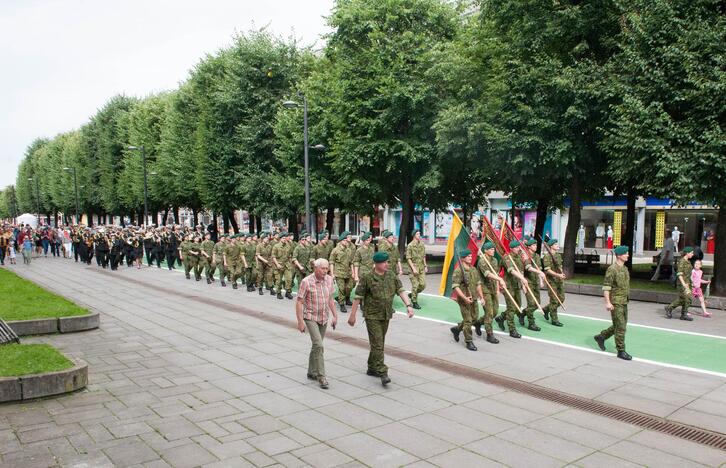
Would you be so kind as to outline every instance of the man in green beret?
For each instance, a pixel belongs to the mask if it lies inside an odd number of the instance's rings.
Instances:
[[[549,282],[552,287],[561,301],[565,301],[565,282],[566,276],[563,272],[563,262],[561,254],[559,252],[559,244],[557,239],[549,239],[547,242],[548,248],[543,260],[545,273],[549,278]],[[543,311],[545,320],[551,320],[552,325],[560,327],[564,325],[558,319],[558,308],[560,304],[553,294],[549,294],[549,304],[545,306]]]
[[[378,251],[387,253],[389,256],[389,262],[394,269],[394,272],[399,275],[403,274],[402,266],[397,245],[394,242],[394,238],[393,233],[387,230],[384,230],[381,236],[382,237],[381,241],[378,245]]]
[[[274,269],[275,287],[278,299],[283,299],[282,289],[285,288],[286,292],[285,296],[292,300],[291,290],[292,272],[290,269],[290,264],[292,256],[290,237],[287,232],[280,233],[280,241],[273,247],[271,255],[272,261],[274,265]]]
[[[352,274],[353,280],[356,284],[362,275],[369,273],[373,270],[374,262],[373,263],[374,248],[371,244],[371,239],[372,237],[370,233],[364,233],[361,237],[361,244],[357,249],[354,255],[353,262],[353,267]]]
[[[240,248],[238,235],[234,235],[230,240],[224,252],[224,262],[226,266],[227,278],[232,285],[233,290],[238,288],[237,279],[239,276],[239,266]]]
[[[183,239],[178,248],[179,254],[179,258],[181,259],[185,274],[186,279],[190,280],[190,272],[193,268],[191,264],[190,258],[189,251],[191,247],[192,243],[189,235],[184,235]],[[130,254],[127,253],[127,258],[130,258]]]
[[[525,241],[525,249],[528,249],[529,255],[523,260],[524,266],[524,274],[527,280],[530,293],[525,295],[527,299],[527,306],[523,312],[519,314],[519,324],[524,327],[524,318],[526,314],[528,324],[528,329],[534,331],[540,331],[540,327],[536,325],[534,313],[539,307],[540,297],[540,282],[544,281],[545,276],[542,270],[541,257],[536,253],[537,245],[537,240],[530,238]]]
[[[318,236],[318,242],[313,249],[312,260],[319,258],[330,259],[330,255],[334,247],[333,243],[329,238],[329,233],[326,231],[322,231]]]
[[[338,294],[337,299],[341,313],[347,313],[346,303],[353,289],[352,266],[353,254],[349,246],[350,244],[348,231],[343,231],[339,237],[340,241],[331,252],[330,257],[330,266],[331,274],[335,279],[338,290]]]
[[[305,231],[300,232],[300,238],[298,244],[294,247],[292,255],[292,261],[294,274],[293,285],[297,279],[298,288],[301,281],[310,274],[312,262],[312,249],[309,242],[309,234]]]
[[[218,269],[221,287],[226,287],[225,278],[226,274],[224,262],[224,255],[227,245],[227,235],[222,235],[214,245],[210,270],[210,276],[214,279],[214,275]]]
[[[212,272],[211,267],[212,258],[215,244],[211,239],[211,234],[207,233],[204,237],[204,241],[200,244],[200,252],[199,261],[197,267],[197,276],[201,276],[202,272],[206,278],[207,283],[211,284],[213,278],[211,275]]]
[[[505,331],[504,321],[506,320],[510,336],[514,338],[522,338],[516,328],[514,321],[514,315],[521,313],[521,294],[523,289],[525,289],[526,279],[522,273],[524,265],[520,252],[520,243],[516,240],[510,242],[510,252],[504,256],[502,260],[505,272],[505,282],[510,295],[505,295],[506,305],[506,310],[495,319],[500,329]]]
[[[257,235],[253,233],[250,233],[246,236],[247,240],[241,253],[241,258],[244,258],[246,271],[245,272],[247,291],[250,292],[255,291],[255,282],[257,278],[256,258],[255,260],[256,250],[258,244]]]
[[[393,306],[393,299],[397,294],[406,306],[409,318],[413,317],[414,311],[406,295],[400,279],[389,268],[389,255],[383,252],[376,252],[373,257],[374,265],[373,271],[360,277],[360,281],[356,289],[355,298],[348,321],[350,326],[355,326],[357,309],[362,304],[365,309],[364,317],[368,334],[370,351],[369,351],[367,375],[380,377],[381,383],[385,386],[391,382],[388,373],[388,369],[384,362],[384,355],[385,337],[394,311]]]
[[[692,297],[692,289],[691,276],[693,271],[693,267],[691,263],[691,259],[694,254],[694,249],[690,246],[686,246],[682,251],[682,255],[677,264],[678,297],[670,304],[665,307],[666,317],[671,320],[673,310],[681,306],[681,311],[680,320],[693,321],[692,317],[688,315],[688,310],[691,305]]]
[[[483,323],[487,336],[485,341],[495,344],[499,343],[498,339],[494,336],[492,326],[493,320],[498,312],[499,306],[499,295],[500,289],[506,288],[505,280],[499,274],[500,266],[495,254],[495,245],[490,241],[486,241],[482,246],[483,255],[477,263],[477,269],[481,278],[481,286],[483,299],[484,315],[480,323]],[[475,329],[478,336],[482,336],[481,325],[475,325]]]
[[[418,295],[425,289],[426,285],[425,276],[428,271],[426,256],[425,247],[421,239],[421,233],[419,229],[414,229],[412,233],[412,241],[406,246],[406,258],[409,268],[409,274],[412,290],[409,296],[412,302],[413,309],[420,309],[418,302]]]
[[[474,325],[480,330],[481,324],[479,317],[477,300],[484,301],[481,285],[481,281],[480,276],[476,268],[471,266],[472,256],[470,249],[464,249],[455,256],[458,264],[454,268],[452,279],[452,290],[454,297],[458,304],[462,318],[462,322],[450,329],[456,342],[459,342],[460,333],[463,331],[466,348],[471,351],[476,351],[477,347],[473,344],[471,327]]]
[[[196,236],[192,240],[187,255],[189,259],[189,264],[192,268],[195,276],[195,280],[200,282],[201,278],[199,267],[199,261],[201,254],[201,238]]]
[[[606,351],[605,341],[614,335],[618,358],[631,361],[632,357],[625,351],[625,336],[627,323],[630,280],[628,268],[625,264],[629,256],[629,250],[627,246],[619,246],[614,249],[615,262],[609,266],[606,272],[603,285],[603,292],[606,308],[611,314],[612,326],[593,337],[602,351]]]
[[[271,253],[272,247],[271,247],[269,235],[263,233],[261,240],[257,246],[255,255],[257,263],[257,286],[259,289],[259,295],[263,295],[263,285],[274,295],[272,288],[272,272]]]

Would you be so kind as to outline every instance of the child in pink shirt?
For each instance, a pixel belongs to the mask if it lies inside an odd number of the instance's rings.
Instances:
[[[704,284],[708,285],[711,281],[704,280],[702,279],[703,273],[702,267],[702,263],[699,259],[694,264],[694,268],[692,272],[691,279],[693,290],[693,296],[699,299],[702,311],[702,315],[705,317],[710,317],[711,315],[706,309],[705,300],[701,285]]]

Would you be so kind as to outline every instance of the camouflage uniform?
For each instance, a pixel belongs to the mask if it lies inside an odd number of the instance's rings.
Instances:
[[[274,268],[275,288],[279,298],[281,298],[283,286],[287,293],[290,294],[292,289],[292,271],[290,268],[290,264],[292,256],[292,244],[287,241],[280,241],[273,247],[271,256],[272,256]],[[275,263],[275,259],[280,266],[278,268]]]
[[[667,307],[671,311],[681,306],[681,316],[685,316],[687,314],[688,310],[691,305],[692,291],[691,274],[692,276],[693,267],[690,261],[684,257],[678,261],[677,268],[677,277],[678,297]],[[684,281],[688,289],[685,288],[678,277],[681,277]]]
[[[232,238],[225,251],[225,255],[227,264],[227,273],[228,281],[232,283],[234,289],[237,289],[237,280],[240,275],[240,247],[238,238]]]
[[[461,291],[473,301],[471,304],[467,304],[463,297],[457,295],[456,300],[459,306],[462,317],[462,321],[457,326],[459,332],[463,331],[465,342],[472,343],[472,333],[471,329],[472,325],[481,326],[478,309],[478,295],[477,286],[481,284],[480,275],[475,267],[467,265],[462,262],[460,266],[456,266],[452,277],[452,290],[458,287]]]
[[[247,263],[246,271],[245,273],[247,285],[247,289],[251,291],[254,290],[256,277],[257,277],[257,271],[255,257],[256,250],[258,243],[252,238],[248,238],[248,241],[245,245],[242,253]]]
[[[526,293],[527,305],[523,313],[527,317],[529,329],[539,330],[535,323],[534,311],[538,309],[537,303],[541,302],[539,283],[540,277],[539,273],[542,269],[542,260],[536,252],[530,252],[531,260],[527,258],[525,265],[525,270],[522,271],[527,281],[530,292]],[[524,318],[520,314],[520,324],[523,324]]]
[[[334,275],[338,290],[337,300],[340,306],[344,306],[353,288],[353,282],[351,276],[351,265],[352,257],[350,248],[340,243],[332,250],[329,261],[334,266]]]
[[[312,247],[306,242],[300,242],[294,249],[292,255],[292,259],[296,260],[303,268],[302,272],[294,263],[291,264],[291,268],[294,273],[293,283],[297,281],[298,286],[302,280],[312,272],[311,267],[311,261]]]
[[[227,246],[226,242],[222,239],[214,245],[212,262],[210,270],[210,275],[213,279],[216,270],[219,270],[219,278],[223,286],[225,283],[225,279],[226,273],[224,264],[224,260],[223,256]]]
[[[389,255],[389,259],[390,267],[395,269],[395,272],[398,273],[400,258],[397,245],[392,243],[385,239],[383,239],[378,245],[378,251],[387,253]]]
[[[258,260],[257,269],[257,286],[262,293],[263,284],[269,290],[271,290],[273,282],[272,271],[273,265],[270,263],[265,263]],[[260,241],[256,248],[256,255],[270,262],[271,262],[271,254],[272,248],[270,242]]]
[[[363,244],[356,249],[353,260],[353,266],[358,268],[358,276],[359,278],[365,274],[372,272],[374,267],[373,259],[374,247],[370,244]]]
[[[519,313],[519,309],[521,302],[521,296],[522,288],[519,279],[512,274],[512,272],[523,271],[523,263],[519,253],[508,253],[502,260],[505,271],[505,280],[507,288],[515,302],[510,299],[508,295],[505,294],[506,310],[500,314],[500,319],[506,319],[508,325],[508,329],[510,333],[516,330],[514,319],[514,315]]]
[[[384,354],[385,338],[390,320],[393,314],[393,297],[404,290],[401,282],[396,274],[389,270],[382,275],[372,272],[362,276],[356,289],[355,298],[361,300],[365,310],[364,316],[369,339],[370,350],[368,360],[368,373],[379,376],[387,374],[388,369],[384,362]]]
[[[557,273],[563,273],[563,263],[561,254],[555,253],[551,255],[549,253],[544,256],[544,271],[552,270]],[[559,322],[558,317],[557,310],[560,304],[552,294],[549,294],[549,303],[543,310],[546,320],[549,316],[553,322]],[[564,280],[548,275],[548,281],[560,299],[564,302],[565,298],[565,293]]]
[[[605,340],[614,335],[615,339],[616,348],[618,352],[625,351],[625,337],[628,313],[627,306],[629,299],[629,283],[630,281],[629,272],[626,265],[621,266],[616,263],[614,263],[607,268],[602,289],[610,292],[610,301],[614,307],[611,312],[611,316],[613,325],[605,330],[601,331],[600,336]]]
[[[484,314],[481,320],[488,336],[493,334],[492,323],[494,318],[498,312],[499,308],[499,300],[498,293],[499,285],[498,281],[487,276],[487,273],[491,272],[485,260],[479,259],[477,263],[477,269],[481,277],[482,291],[485,303],[484,306]],[[497,276],[500,269],[499,261],[493,256],[486,256],[487,260],[493,269]]]
[[[211,281],[212,278],[211,273],[211,262],[215,244],[211,239],[205,239],[201,244],[200,248],[201,250],[197,267],[197,276],[201,275],[203,270],[205,277]]]
[[[414,239],[406,246],[406,259],[411,261],[411,262],[417,270],[415,274],[412,270],[409,273],[412,289],[410,297],[413,302],[417,304],[418,302],[418,294],[422,292],[426,287],[425,258],[426,253],[424,243],[419,239]]]

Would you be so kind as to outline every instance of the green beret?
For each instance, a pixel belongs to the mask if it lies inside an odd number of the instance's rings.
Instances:
[[[617,257],[618,256],[628,253],[629,249],[628,246],[621,245],[616,247],[615,246],[614,253]]]
[[[694,251],[693,247],[689,246],[687,246],[683,248],[682,251],[684,254],[692,253]]]
[[[470,249],[466,248],[462,250],[461,250],[459,254],[460,257],[463,258],[468,256],[472,253]]]
[[[538,242],[535,239],[531,238],[530,238],[526,240],[525,245],[527,246],[531,246],[536,244]]]
[[[260,235],[260,239],[268,238],[267,237],[267,233],[263,232]]]
[[[412,229],[411,236],[414,237],[417,232],[419,233],[421,232],[420,229],[414,229],[413,231]]]
[[[486,241],[482,246],[482,250],[487,250],[496,248],[495,247],[492,241]]]
[[[382,234],[382,237],[386,238],[388,237],[393,236],[393,233],[387,230],[384,230]]]
[[[520,242],[516,240],[512,240],[509,245],[510,248],[515,248],[520,246]]]
[[[300,236],[301,238],[304,237],[308,236],[308,235],[307,231],[304,230],[300,232]]]
[[[343,239],[348,238],[346,237],[350,235],[350,232],[348,231],[344,231],[339,234],[339,239]]]
[[[325,239],[325,237],[328,235],[324,232],[320,233],[319,234],[317,237],[317,238],[319,241]]]
[[[549,239],[547,242],[548,247],[549,246],[553,246],[553,245],[558,243],[558,240],[553,238]]]
[[[524,235],[523,238],[524,241],[527,241],[531,239],[531,236],[527,235]]]
[[[371,236],[370,234],[366,232],[361,236],[361,240],[364,241],[368,240]]]
[[[374,263],[380,263],[388,261],[389,257],[389,253],[378,251],[380,252],[376,252],[373,256],[373,259]]]

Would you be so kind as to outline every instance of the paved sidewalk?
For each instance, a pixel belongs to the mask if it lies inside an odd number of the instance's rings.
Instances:
[[[290,328],[243,313],[245,309],[292,320],[292,302],[187,280],[179,273],[149,268],[106,272],[59,259],[40,259],[28,267],[17,265],[12,270],[103,315],[101,329],[85,333],[28,339],[23,342],[48,342],[89,363],[89,389],[71,395],[28,403],[0,405],[0,467],[38,466],[434,466],[719,466],[726,462],[726,452],[713,449],[461,377],[402,359],[388,358],[393,383],[385,390],[376,379],[365,376],[366,350],[328,338],[325,353],[331,389],[324,391],[305,378],[309,338]],[[496,347],[478,340],[479,352],[473,354],[452,341],[444,324],[396,316],[389,333],[388,345],[726,433],[726,379],[637,363],[527,340],[504,339]],[[342,325],[332,335],[365,338],[365,327]]]

